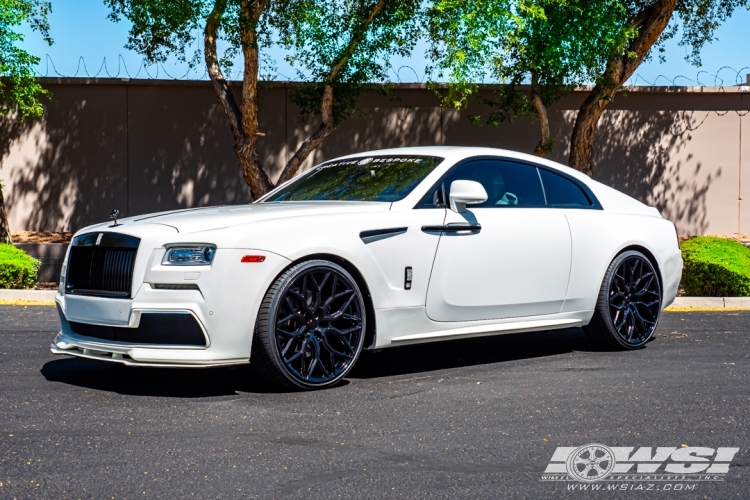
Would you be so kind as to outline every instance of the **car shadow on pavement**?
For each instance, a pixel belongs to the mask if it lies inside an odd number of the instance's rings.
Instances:
[[[494,363],[502,363],[518,360],[550,356],[585,350],[588,351],[599,350],[587,341],[581,328],[499,335],[470,339],[446,341],[384,349],[378,352],[365,351],[348,377],[363,379],[402,375]]]
[[[426,372],[558,355],[576,351],[595,350],[586,340],[580,327],[562,330],[503,335],[471,339],[446,341],[384,349],[378,352],[364,351],[348,379],[367,379]],[[127,395],[186,398],[198,398],[228,396],[244,393],[279,393],[290,391],[268,384],[255,375],[247,364],[231,368],[163,368],[129,367],[101,361],[79,358],[65,358],[50,361],[43,365],[41,373],[48,381]],[[338,385],[348,385],[347,380]]]
[[[185,398],[200,398],[235,395],[239,392],[262,393],[274,393],[287,392],[283,389],[266,383],[255,375],[247,364],[234,367],[200,368],[164,368],[130,367],[107,362],[78,358],[65,358],[50,361],[43,365],[41,372],[48,381],[128,395]]]

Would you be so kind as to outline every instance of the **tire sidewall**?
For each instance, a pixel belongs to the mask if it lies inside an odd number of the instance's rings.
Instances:
[[[606,321],[606,326],[614,340],[624,349],[633,350],[642,348],[653,336],[661,316],[661,307],[663,299],[662,294],[661,283],[659,279],[658,272],[646,256],[640,252],[635,250],[629,250],[620,254],[613,260],[608,269],[603,285],[605,289],[604,297],[605,301],[602,305],[602,313]],[[649,336],[637,344],[631,344],[622,339],[619,333],[614,326],[614,321],[611,312],[609,302],[609,298],[613,281],[613,277],[617,269],[623,262],[632,257],[637,257],[647,264],[655,276],[659,295],[659,312],[657,315],[654,326]]]
[[[274,363],[287,380],[297,387],[307,390],[327,388],[336,385],[349,373],[357,361],[363,348],[366,329],[366,312],[364,300],[359,287],[353,277],[342,267],[328,260],[317,259],[303,262],[292,267],[283,273],[276,281],[278,285],[275,289],[268,312],[269,318],[267,331],[258,333],[267,337]],[[348,282],[355,292],[362,314],[362,332],[352,360],[348,368],[332,380],[321,384],[314,384],[306,383],[289,372],[279,352],[275,333],[276,319],[280,302],[286,294],[289,288],[297,277],[314,268],[327,268],[337,273]]]

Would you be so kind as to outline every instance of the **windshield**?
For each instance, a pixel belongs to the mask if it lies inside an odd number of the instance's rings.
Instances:
[[[360,201],[393,202],[403,199],[438,165],[442,162],[443,158],[428,156],[384,156],[349,159],[336,161],[316,167],[310,172],[275,193],[262,202],[303,201]]]

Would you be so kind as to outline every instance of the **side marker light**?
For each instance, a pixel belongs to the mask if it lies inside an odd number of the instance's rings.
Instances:
[[[266,257],[261,255],[246,255],[241,258],[241,263],[261,263],[265,261]]]

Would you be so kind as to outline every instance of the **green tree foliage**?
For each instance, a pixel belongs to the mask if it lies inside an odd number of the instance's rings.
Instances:
[[[499,80],[508,84],[495,93],[496,101],[491,103],[500,110],[489,115],[490,124],[523,116],[536,116],[540,121],[541,138],[533,153],[542,156],[553,150],[554,140],[550,135],[547,108],[568,94],[574,87],[597,80],[595,70],[605,63],[609,55],[622,50],[631,32],[624,26],[625,12],[621,5],[612,0],[532,0],[517,10],[517,21],[508,40],[506,52],[499,54],[492,72]],[[529,81],[532,86],[527,93],[518,87]]]
[[[484,117],[490,125],[525,116],[537,116],[540,122],[541,139],[534,152],[541,155],[547,153],[553,145],[545,109],[580,84],[595,84],[593,89],[579,110],[571,137],[570,166],[592,176],[594,133],[601,114],[642,62],[654,53],[663,59],[665,41],[682,32],[679,44],[687,49],[687,61],[700,66],[700,49],[713,38],[715,29],[738,8],[750,4],[747,0],[435,0],[428,11],[431,67],[435,79],[448,79],[448,88],[440,90],[444,105],[460,108],[466,106],[471,98],[479,96],[477,83],[489,78],[508,84],[495,93],[492,99],[481,99],[495,110]],[[483,117],[474,117],[476,123]]]
[[[293,100],[301,106],[304,120],[318,114],[322,123],[318,130],[300,146],[283,170],[278,182],[284,182],[297,174],[303,162],[336,128],[344,118],[358,113],[357,98],[370,84],[387,80],[388,60],[391,54],[406,54],[415,44],[420,1],[414,0],[104,0],[111,10],[111,18],[116,21],[125,18],[132,23],[127,47],[137,51],[153,62],[163,61],[172,54],[196,66],[200,61],[200,53],[189,52],[199,30],[203,31],[203,57],[218,98],[228,117],[235,139],[235,149],[242,173],[254,197],[260,197],[274,187],[257,154],[257,140],[264,135],[258,128],[258,97],[259,63],[264,52],[277,37],[281,44],[291,52],[290,61],[297,66],[305,83],[293,93]],[[235,55],[243,54],[243,87],[240,102],[231,91],[223,73]],[[216,53],[219,39],[229,47],[222,55]]]
[[[623,27],[631,32],[623,49],[610,54],[604,65],[599,67],[595,85],[578,112],[571,138],[569,165],[589,175],[593,175],[594,134],[602,113],[612,101],[616,94],[644,60],[656,55],[663,60],[664,56],[664,43],[681,32],[679,44],[687,49],[686,60],[697,66],[701,65],[700,52],[705,44],[713,40],[716,28],[733,14],[736,9],[750,5],[749,0],[618,0],[626,12]]]
[[[621,51],[631,31],[623,26],[626,16],[625,7],[613,0],[478,0],[468,3],[451,0],[437,0],[430,12],[430,39],[432,43],[431,58],[440,77],[448,76],[448,91],[443,98],[444,103],[461,109],[473,96],[494,109],[485,116],[486,123],[496,126],[502,122],[530,116],[539,119],[541,138],[533,153],[541,156],[552,150],[554,142],[550,135],[547,108],[563,97],[575,87],[596,80],[598,71],[613,52]],[[493,98],[481,98],[477,83],[488,77],[504,84],[493,92]],[[478,124],[483,117],[473,115],[472,120]]]
[[[24,37],[17,29],[24,23],[28,23],[32,29],[40,32],[47,43],[52,44],[47,17],[51,10],[51,3],[41,0],[0,0],[0,116],[15,112],[20,119],[41,115],[43,111],[41,99],[49,96],[49,92],[42,88],[34,77],[34,66],[39,63],[39,58],[29,53],[18,45],[24,41]],[[2,184],[0,184],[0,242],[10,243],[10,233],[5,210]]]
[[[35,0],[0,0],[0,77],[0,114],[4,115],[11,111],[17,111],[20,117],[41,116],[43,109],[40,98],[49,96],[48,92],[39,85],[34,76],[34,66],[39,63],[39,58],[29,53],[18,45],[24,41],[24,36],[17,30],[23,23],[27,23],[35,30],[41,33],[45,41],[52,45],[47,17],[51,10],[51,4],[45,1]]]
[[[359,96],[375,83],[386,84],[379,89],[387,93],[390,67],[389,59],[394,55],[407,56],[413,49],[421,33],[421,13],[420,0],[288,0],[278,14],[282,45],[289,51],[288,62],[297,68],[299,77],[306,83],[294,89],[290,99],[301,108],[301,120],[306,121],[310,116],[321,115],[321,127],[298,150],[282,176],[282,181],[291,177],[308,154],[333,132],[340,122],[352,115],[363,115],[358,105]]]
[[[485,80],[493,71],[496,58],[502,52],[512,32],[515,19],[512,10],[511,0],[436,0],[429,7],[426,14],[430,47],[427,54],[429,63],[428,72],[433,80],[448,81],[447,91],[441,95],[443,105],[460,109],[468,105],[469,99],[477,95],[478,91],[477,83]],[[432,88],[439,91],[433,82]]]

